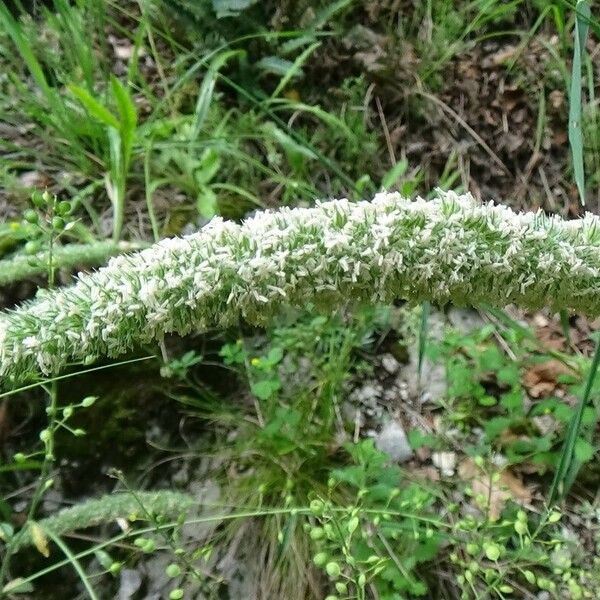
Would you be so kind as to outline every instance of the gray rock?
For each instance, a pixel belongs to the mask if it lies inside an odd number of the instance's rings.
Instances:
[[[365,384],[359,388],[357,388],[352,392],[350,400],[368,405],[377,403],[377,401],[382,397],[383,390],[382,386],[377,382],[371,382]]]
[[[402,463],[407,461],[412,457],[413,453],[402,425],[396,419],[391,419],[385,423],[382,429],[375,437],[375,446],[381,451],[387,454],[393,461]]]
[[[394,375],[400,369],[400,364],[398,360],[390,353],[385,353],[381,358],[381,363],[384,370],[391,375]]]
[[[418,376],[418,344],[414,344],[409,349],[409,364],[406,369],[406,381],[410,395],[418,400],[420,404],[438,400],[445,397],[447,385],[445,364],[441,363],[432,363],[426,356],[423,362],[421,372],[421,377]],[[445,315],[438,311],[432,311],[429,316],[428,322],[427,343],[438,342],[443,339],[445,324]]]
[[[454,475],[457,462],[457,458],[455,452],[434,452],[432,455],[432,462],[435,467],[439,469],[442,475],[448,477]]]
[[[448,312],[448,320],[453,327],[464,334],[469,334],[485,325],[485,323],[478,312],[472,309],[459,308],[453,307]]]
[[[118,592],[118,600],[130,600],[139,589],[142,583],[142,577],[138,570],[131,569],[123,569],[120,574],[120,584]]]

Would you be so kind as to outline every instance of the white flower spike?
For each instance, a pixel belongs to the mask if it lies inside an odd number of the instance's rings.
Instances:
[[[99,355],[117,356],[139,344],[157,340],[170,331],[181,334],[234,324],[241,318],[253,323],[263,323],[284,304],[303,308],[310,301],[325,309],[348,302],[379,303],[401,298],[414,302],[473,304],[486,302],[500,307],[512,302],[530,308],[573,309],[594,316],[600,315],[600,218],[588,213],[583,219],[569,222],[540,213],[516,213],[504,206],[477,203],[471,196],[440,191],[439,199],[410,201],[395,193],[379,193],[372,202],[326,201],[311,207],[262,212],[241,224],[214,219],[198,233],[183,238],[167,239],[139,253],[112,258],[106,267],[90,274],[80,274],[73,287],[39,292],[35,300],[0,316],[0,375],[13,384],[37,369],[45,374],[55,373],[69,361],[89,361]]]

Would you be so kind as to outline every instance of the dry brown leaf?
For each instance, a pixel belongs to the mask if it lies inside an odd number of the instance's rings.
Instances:
[[[482,67],[487,69],[497,67],[510,60],[516,55],[518,51],[518,47],[510,45],[501,48],[493,54],[489,55],[482,60]]]
[[[572,375],[574,371],[557,359],[551,359],[543,363],[538,363],[533,365],[526,370],[523,377],[523,384],[532,398],[538,398],[551,395],[559,385],[558,378],[562,375]]]
[[[498,480],[494,481],[490,475],[479,468],[472,459],[468,458],[460,463],[458,470],[459,477],[464,481],[469,483],[475,497],[480,495],[489,500],[488,511],[490,520],[494,521],[499,518],[507,501],[512,500],[520,504],[527,505],[531,503],[532,497],[532,490],[526,486],[522,481],[508,469],[501,470]]]
[[[416,478],[420,480],[429,481],[435,482],[440,481],[440,474],[439,470],[432,466],[426,466],[422,467],[416,468],[410,470],[410,474]]]

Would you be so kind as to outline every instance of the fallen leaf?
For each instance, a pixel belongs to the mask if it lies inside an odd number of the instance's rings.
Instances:
[[[523,384],[531,398],[538,398],[551,395],[559,385],[558,378],[562,375],[573,375],[574,371],[557,359],[551,359],[545,362],[534,364],[525,371],[523,378]]]
[[[435,467],[429,466],[425,466],[420,468],[410,469],[410,474],[419,480],[436,482],[440,480],[440,475],[439,471]]]
[[[518,47],[511,45],[512,46],[507,46],[500,49],[494,53],[485,57],[482,61],[482,67],[486,69],[497,67],[508,61],[514,57],[518,50]]]

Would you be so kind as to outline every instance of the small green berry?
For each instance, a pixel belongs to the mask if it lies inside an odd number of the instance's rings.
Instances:
[[[52,224],[52,228],[56,230],[60,230],[64,229],[65,225],[65,221],[62,217],[58,216],[54,216],[52,219],[51,224]]]
[[[313,558],[313,561],[316,566],[323,566],[326,562],[328,557],[326,553],[324,552],[319,552],[321,553],[317,553]]]
[[[31,224],[35,224],[38,223],[39,217],[38,213],[35,210],[31,209],[27,209],[23,214],[23,216],[24,220]]]
[[[108,569],[111,574],[114,575],[118,574],[121,570],[123,565],[121,562],[113,562]]]
[[[85,408],[91,407],[95,402],[98,398],[95,396],[88,396],[81,401],[81,406]]]
[[[354,516],[349,521],[347,526],[348,532],[349,534],[353,534],[356,529],[357,529],[359,524],[359,520],[358,517]]]
[[[43,208],[45,205],[45,201],[41,192],[37,190],[36,190],[32,193],[31,198],[32,204],[38,208]]]
[[[478,544],[472,543],[468,543],[466,546],[466,550],[468,554],[472,555],[476,555],[478,553],[480,548],[479,548]]]
[[[494,543],[489,543],[484,545],[484,551],[487,558],[492,561],[497,561],[501,554],[501,550],[500,546]]]
[[[169,595],[169,600],[181,600],[184,596],[184,591],[180,588],[176,588],[171,591]]]
[[[24,249],[25,253],[29,255],[31,255],[35,254],[39,251],[41,246],[40,246],[39,242],[31,240],[25,244]]]
[[[535,584],[536,580],[535,574],[530,570],[524,570],[523,573],[528,583],[532,585]]]
[[[172,563],[167,566],[167,567],[165,571],[168,577],[173,578],[175,578],[181,575],[181,568],[176,563]]]
[[[63,216],[67,215],[71,210],[71,203],[63,200],[59,202],[56,208],[56,211],[58,215]]]
[[[561,513],[555,511],[550,514],[548,518],[548,522],[552,524],[558,522],[561,518],[562,517]]]
[[[328,563],[327,564],[325,569],[328,575],[333,579],[337,579],[341,574],[341,570],[340,566],[337,562],[333,561],[332,561]]]
[[[348,586],[343,582],[337,582],[335,585],[336,591],[340,594],[346,596],[348,593]]]

